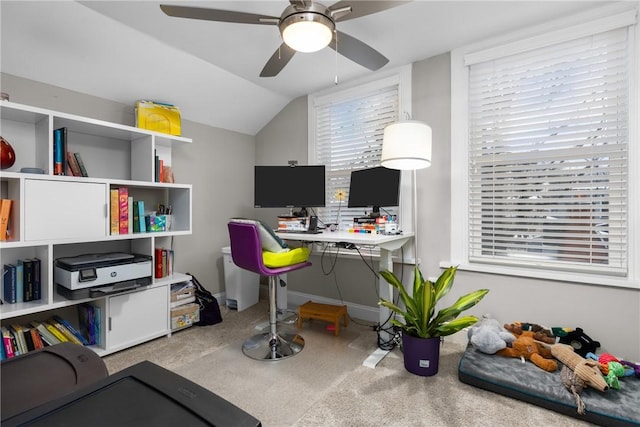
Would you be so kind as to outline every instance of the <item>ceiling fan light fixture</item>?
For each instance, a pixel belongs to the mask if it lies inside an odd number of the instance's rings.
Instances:
[[[281,22],[280,27],[283,40],[291,48],[299,52],[309,53],[318,51],[329,45],[333,37],[333,32],[335,28],[334,22],[324,15],[311,12],[301,12],[289,16]]]

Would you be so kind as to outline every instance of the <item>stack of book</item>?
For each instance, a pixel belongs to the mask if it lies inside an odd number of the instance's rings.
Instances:
[[[145,220],[145,208],[144,201],[140,200],[135,200],[129,194],[129,189],[126,187],[115,188],[110,190],[110,235],[120,235],[136,233],[143,233],[147,231]]]
[[[3,293],[2,298],[4,303],[8,303],[12,304],[37,300],[41,300],[41,260],[38,258],[22,259],[14,263],[4,264],[3,275]]]
[[[174,256],[174,251],[170,249],[156,248],[155,251],[155,268],[154,277],[160,279],[169,276],[173,274]]]
[[[54,316],[43,322],[33,321],[27,325],[21,325],[16,323],[0,327],[2,338],[2,345],[0,351],[0,358],[5,359],[12,358],[44,347],[64,342],[71,342],[80,345],[89,345],[89,341],[75,328],[66,320],[58,316]]]

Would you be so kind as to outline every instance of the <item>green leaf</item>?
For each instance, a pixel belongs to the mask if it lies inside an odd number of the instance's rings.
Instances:
[[[474,324],[478,321],[478,318],[474,316],[465,316],[439,325],[436,329],[440,336],[445,336],[450,335],[470,326]]]

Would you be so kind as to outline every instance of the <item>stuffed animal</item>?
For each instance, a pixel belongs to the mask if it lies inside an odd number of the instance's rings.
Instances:
[[[494,354],[498,351],[505,348],[515,340],[515,336],[505,329],[497,320],[492,318],[488,315],[484,315],[482,319],[470,328],[468,332],[468,338],[471,345],[478,350],[487,354]]]
[[[584,358],[575,352],[572,346],[565,344],[555,344],[549,346],[552,355],[561,362],[573,371],[577,377],[581,379],[588,386],[600,391],[607,391],[609,387],[602,375],[599,368],[599,363],[593,360],[589,360]]]
[[[523,331],[521,335],[513,342],[510,348],[506,348],[499,351],[495,354],[503,356],[521,358],[529,360],[537,366],[545,371],[552,372],[556,370],[558,366],[552,355],[550,350],[533,338],[535,332],[529,331]]]
[[[532,323],[514,322],[513,323],[504,325],[504,328],[512,333],[517,336],[521,335],[525,331],[530,331],[534,333],[533,337],[535,340],[543,342],[548,344],[552,344],[556,343],[558,338],[554,334],[552,329],[544,327],[540,325]]]

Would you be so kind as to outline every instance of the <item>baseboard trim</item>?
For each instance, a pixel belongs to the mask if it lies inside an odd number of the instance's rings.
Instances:
[[[374,323],[379,321],[379,311],[377,307],[364,306],[364,305],[342,301],[310,294],[291,291],[287,291],[287,304],[289,308],[296,308],[310,300],[319,303],[338,305],[346,305],[350,316],[353,318],[369,321]]]

